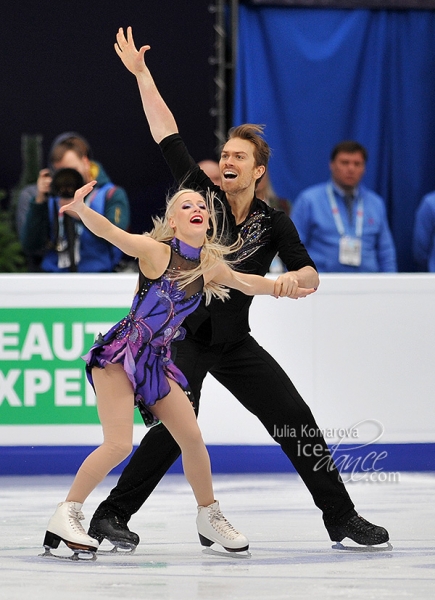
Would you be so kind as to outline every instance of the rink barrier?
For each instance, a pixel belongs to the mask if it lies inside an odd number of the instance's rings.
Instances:
[[[380,473],[379,480],[385,479],[388,473],[413,472],[426,472],[435,471],[435,443],[410,443],[406,444],[375,444],[366,446],[362,456],[361,449],[355,449],[350,445],[342,445],[339,453],[334,454],[337,464],[344,465],[340,472],[371,473]],[[0,446],[0,475],[50,475],[75,474],[81,463],[95,446]],[[278,473],[295,472],[294,467],[279,447],[267,445],[210,445],[208,447],[214,473]],[[181,461],[179,458],[169,471],[171,473],[182,473]],[[127,459],[111,472],[119,475],[129,459]]]
[[[435,415],[432,392],[435,387],[435,369],[430,368],[435,332],[435,274],[324,274],[319,292],[302,302],[276,301],[264,296],[255,297],[251,310],[250,324],[259,344],[268,350],[288,374],[311,409],[328,445],[339,438],[347,467],[343,470],[361,472],[370,464],[383,473],[398,471],[435,471]],[[102,439],[93,390],[86,380],[82,354],[93,342],[98,332],[105,331],[128,311],[137,276],[133,274],[55,274],[0,274],[0,474],[74,473],[83,459]],[[293,471],[291,464],[258,420],[212,377],[206,377],[202,390],[200,425],[203,437],[209,446],[215,473],[278,473]],[[279,416],[274,439],[303,436]],[[136,414],[133,442],[137,446],[144,434],[142,419]],[[307,440],[294,451],[316,451],[316,442]],[[182,472],[179,462],[172,472]],[[353,449],[345,446],[344,441],[356,445]],[[303,434],[311,438],[310,430]]]

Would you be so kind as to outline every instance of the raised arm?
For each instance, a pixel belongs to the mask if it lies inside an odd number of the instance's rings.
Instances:
[[[132,34],[132,28],[128,27],[125,36],[123,28],[119,28],[116,38],[115,50],[125,66],[136,77],[140,93],[145,114],[154,140],[158,143],[163,139],[171,134],[178,133],[178,128],[172,113],[164,101],[159,92],[148,68],[145,62],[145,52],[150,49],[149,45],[143,46],[137,51]]]

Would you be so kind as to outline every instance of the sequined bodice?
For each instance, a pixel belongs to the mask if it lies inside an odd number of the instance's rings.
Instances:
[[[180,326],[185,317],[195,310],[201,299],[204,278],[200,277],[181,290],[174,275],[177,271],[191,270],[198,265],[201,248],[194,248],[173,237],[170,243],[171,251],[171,257],[168,267],[161,277],[154,280],[146,278],[141,272],[139,278],[139,289],[134,299],[129,313],[119,324],[117,339],[129,336],[129,342],[138,348],[139,353],[143,344],[149,343],[162,351],[174,338],[183,339],[185,331]]]

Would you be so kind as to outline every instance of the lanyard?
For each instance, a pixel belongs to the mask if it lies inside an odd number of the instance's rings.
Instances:
[[[345,230],[344,226],[337,204],[335,196],[333,190],[332,186],[329,182],[327,185],[327,193],[333,216],[336,226],[338,233],[342,238],[345,234]],[[358,239],[362,237],[363,227],[363,218],[364,214],[363,209],[363,200],[361,195],[359,195],[357,201],[357,211],[355,227],[355,235]]]

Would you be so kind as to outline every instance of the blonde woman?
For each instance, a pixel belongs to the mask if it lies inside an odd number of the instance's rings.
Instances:
[[[191,403],[184,391],[189,386],[184,376],[171,359],[171,340],[182,339],[184,331],[181,324],[185,317],[196,309],[204,292],[209,300],[213,295],[225,301],[230,287],[249,295],[262,294],[278,297],[282,292],[275,282],[260,276],[235,273],[224,258],[232,250],[216,240],[216,214],[200,193],[187,189],[179,190],[168,202],[164,219],[154,219],[154,229],[147,235],[130,234],[118,228],[101,215],[87,207],[83,200],[92,190],[96,182],[92,181],[76,191],[73,202],[61,208],[61,212],[71,211],[77,214],[87,228],[94,234],[107,240],[125,253],[138,259],[139,279],[131,309],[128,315],[97,340],[85,357],[88,378],[96,391],[98,412],[103,429],[104,442],[86,458],[78,471],[65,501],[59,504],[47,527],[44,543],[47,553],[62,541],[73,550],[76,558],[80,552],[95,553],[100,542],[86,534],[80,523],[82,503],[111,470],[129,455],[132,449],[133,411],[136,404],[149,425],[162,421],[181,448],[184,473],[194,493],[198,505],[197,526],[201,544],[207,546],[217,543],[232,553],[248,550],[249,543],[246,537],[235,529],[222,514],[214,497],[209,456],[201,435]],[[299,298],[313,293],[314,289],[299,288]],[[207,237],[209,228],[213,233]]]

